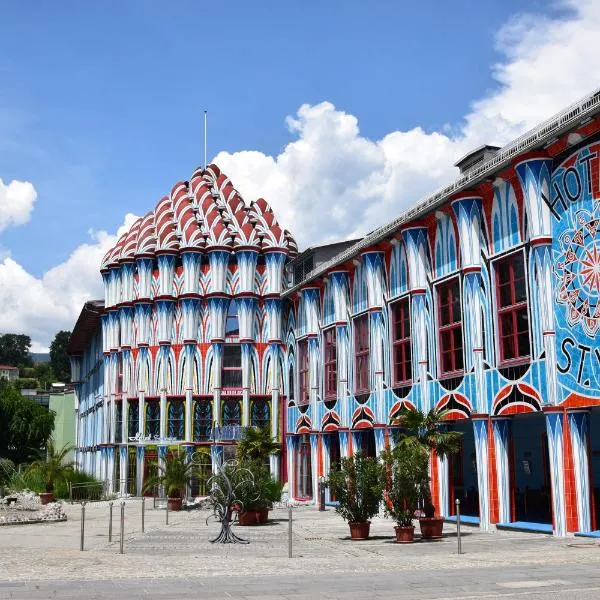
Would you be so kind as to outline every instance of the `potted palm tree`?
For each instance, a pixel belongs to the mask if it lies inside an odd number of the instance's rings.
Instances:
[[[271,455],[278,455],[281,451],[281,445],[272,437],[268,428],[247,427],[242,430],[242,438],[238,443],[236,449],[236,456],[238,460],[243,462],[250,461],[257,461],[262,463],[266,463]]]
[[[67,483],[68,476],[73,472],[74,461],[66,460],[69,453],[72,449],[72,446],[68,444],[59,449],[56,448],[53,440],[49,439],[46,446],[46,453],[30,464],[27,468],[27,473],[35,473],[41,475],[45,482],[45,492],[40,493],[40,499],[42,506],[55,500],[54,489],[55,483],[62,482]]]
[[[415,409],[403,412],[394,423],[401,427],[397,442],[404,445],[412,445],[422,448],[426,453],[428,461],[433,450],[441,457],[454,454],[459,451],[461,433],[454,431],[445,431],[443,423],[445,412],[432,409],[426,413]],[[442,538],[443,518],[435,516],[436,507],[433,502],[429,485],[423,487],[423,511],[425,516],[419,519],[422,538],[427,539]]]
[[[365,457],[359,452],[353,456],[342,459],[339,470],[331,472],[325,486],[327,484],[338,502],[335,510],[349,523],[351,540],[368,540],[370,528],[370,519],[378,513],[382,495],[383,487],[381,475],[381,466],[375,458]]]
[[[145,492],[156,485],[162,485],[165,489],[167,496],[168,509],[172,511],[181,511],[184,492],[193,475],[194,466],[192,462],[187,460],[185,454],[175,454],[169,456],[163,465],[158,465],[158,473],[154,476],[148,479],[144,487]]]
[[[407,444],[400,442],[391,450],[387,450],[382,453],[383,462],[385,467],[381,472],[382,483],[385,487],[384,496],[385,515],[394,518],[397,524],[395,530],[397,543],[412,543],[414,538],[414,527],[412,523],[414,515],[425,490],[429,485],[428,462],[428,455],[424,448],[416,444]]]

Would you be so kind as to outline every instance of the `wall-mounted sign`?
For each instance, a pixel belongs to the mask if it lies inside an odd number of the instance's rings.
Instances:
[[[128,437],[129,442],[152,442],[167,443],[181,441],[176,438],[172,437],[162,437],[158,435],[144,435],[139,432],[134,436]]]

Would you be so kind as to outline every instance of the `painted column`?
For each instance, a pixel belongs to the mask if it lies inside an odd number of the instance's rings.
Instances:
[[[496,476],[498,504],[498,523],[510,523],[512,519],[511,510],[510,451],[511,429],[511,418],[494,417],[492,419],[493,439],[495,455]]]
[[[321,437],[322,474],[325,479],[328,479],[331,467],[330,462],[330,454],[331,434],[322,434]],[[325,502],[327,503],[331,501],[330,492],[329,487],[325,487]]]
[[[590,463],[589,454],[589,428],[590,416],[588,411],[576,410],[567,412],[571,441],[571,447],[573,462],[573,470],[576,495],[578,532],[591,532],[591,518],[590,509],[591,505],[589,467]]]
[[[158,459],[158,464],[159,474],[165,468],[167,451],[168,447],[165,445],[157,445]],[[167,489],[164,490],[165,495],[169,494]]]
[[[437,504],[436,508],[439,516],[446,517],[450,515],[450,495],[449,466],[449,460],[447,456],[436,456],[436,463],[439,486]]]
[[[348,271],[343,270],[331,272],[328,276],[332,292],[334,312],[334,321],[336,325],[337,396],[337,409],[342,427],[350,427],[352,407],[348,382],[350,358],[349,353],[349,339],[348,308],[349,288]]]
[[[129,462],[128,449],[127,445],[124,444],[120,446],[119,451],[120,468],[119,493],[120,496],[124,496],[128,494],[127,484],[129,476]]]
[[[480,529],[484,531],[488,531],[490,522],[489,490],[489,469],[488,434],[489,420],[487,415],[472,415],[475,442],[478,484]]]
[[[274,341],[269,344],[271,359],[271,380],[270,384],[271,388],[271,437],[276,440],[280,440],[279,431],[279,427],[280,383],[281,379],[280,372],[280,347],[278,342]],[[280,467],[280,457],[277,455],[270,455],[270,467],[272,476],[279,479]]]
[[[546,370],[546,403],[552,405],[558,404],[557,387],[557,373],[554,367],[557,363],[555,343],[553,288],[552,283],[553,262],[551,250],[552,238],[552,225],[551,212],[545,200],[550,198],[550,184],[553,159],[539,155],[531,155],[531,157],[517,163],[514,168],[520,180],[526,212],[531,250],[529,258],[530,303],[532,307],[532,312],[537,317],[531,321],[533,344],[532,359],[537,359],[545,354],[546,365],[551,365]]]
[[[548,407],[549,410],[544,411],[546,420],[550,472],[551,476],[552,502],[553,511],[554,531],[554,536],[565,536],[567,532],[565,498],[564,463],[564,442],[563,438],[564,426],[562,409],[551,410],[552,407]]]
[[[488,413],[489,409],[485,387],[483,367],[483,334],[482,311],[483,285],[481,277],[481,250],[480,246],[482,215],[482,197],[466,193],[465,195],[453,201],[452,206],[457,220],[463,277],[463,289],[462,298],[463,302],[462,313],[464,317],[463,330],[465,363],[464,368],[465,373],[473,372],[475,376],[476,406],[474,407],[477,413],[482,414]]]
[[[370,346],[371,366],[370,371],[373,375],[373,388],[375,392],[375,417],[377,423],[385,423],[383,384],[384,366],[384,345],[388,337],[387,330],[383,316],[384,292],[386,288],[384,260],[384,252],[380,251],[364,252],[362,256],[367,284],[367,298],[370,315],[369,323],[370,327]]]
[[[376,449],[377,456],[378,458],[380,454],[385,448],[385,426],[374,427],[374,433]]]
[[[418,382],[421,402],[421,410],[426,411],[430,410],[427,380],[428,362],[426,304],[426,295],[428,286],[427,275],[430,269],[429,265],[428,242],[428,232],[426,227],[411,227],[401,231],[404,240],[409,268],[409,287],[411,295],[411,318],[413,371],[418,376],[414,379]]]
[[[295,470],[295,455],[296,437],[291,434],[287,434],[286,439],[288,482],[288,498],[291,499],[295,498],[296,491],[295,486],[296,473]]]
[[[136,488],[138,497],[143,495],[144,475],[144,469],[145,451],[144,446],[140,444],[141,445],[136,446]]]
[[[222,464],[223,458],[223,447],[218,445],[212,445],[211,448],[212,470],[213,474],[216,474],[219,470]]]
[[[349,430],[338,430],[340,446],[340,456],[342,459],[350,456],[349,437]]]
[[[314,432],[310,432],[311,456],[311,467],[312,479],[313,503],[318,504],[319,480],[320,473],[319,464],[319,439],[320,433]]]
[[[211,379],[212,374],[213,389],[208,392],[213,394],[214,404],[214,420],[216,425],[220,425],[221,421],[221,374],[223,351],[223,344],[225,337],[225,323],[229,302],[229,298],[223,295],[216,295],[208,298],[208,305],[211,334],[211,341],[213,354],[212,369],[212,373],[206,373],[206,378],[207,384]],[[220,274],[220,270],[217,274],[219,281],[215,280],[213,283],[224,287],[225,283],[225,274]],[[222,264],[213,257],[213,262],[219,265]],[[209,256],[216,254],[220,255],[225,253],[219,253],[211,252]],[[211,278],[215,275],[211,271]],[[211,261],[211,269],[213,265]]]

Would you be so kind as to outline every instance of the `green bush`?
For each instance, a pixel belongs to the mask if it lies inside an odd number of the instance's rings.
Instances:
[[[9,482],[15,471],[15,464],[10,459],[4,458],[0,458],[0,486],[6,486]]]
[[[46,486],[46,481],[43,475],[39,471],[31,470],[25,470],[24,472],[15,474],[8,483],[7,487],[12,490],[17,491],[28,489],[38,493],[45,492]],[[96,484],[101,487],[102,482],[90,475],[81,471],[72,471],[62,480],[55,482],[54,491],[56,498],[65,499],[69,499],[69,484]]]

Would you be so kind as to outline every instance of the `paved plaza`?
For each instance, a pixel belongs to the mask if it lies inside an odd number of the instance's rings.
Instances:
[[[395,597],[425,599],[460,598],[600,598],[600,547],[593,541],[580,538],[555,538],[545,535],[514,532],[481,533],[475,528],[463,526],[463,555],[457,555],[456,527],[446,524],[444,540],[403,546],[393,543],[393,523],[384,519],[373,519],[371,540],[360,542],[349,541],[347,526],[331,508],[322,514],[311,507],[294,508],[292,560],[288,558],[288,512],[282,508],[272,512],[273,521],[264,527],[234,528],[250,545],[213,545],[208,541],[218,533],[219,525],[206,520],[208,511],[169,513],[169,525],[165,524],[165,510],[152,508],[152,501],[147,502],[145,534],[141,532],[141,500],[127,500],[125,512],[124,555],[119,554],[119,502],[114,503],[113,542],[108,542],[108,504],[87,504],[85,551],[80,553],[80,506],[65,506],[69,521],[62,523],[0,527],[0,599],[59,598],[223,598],[386,598]]]

